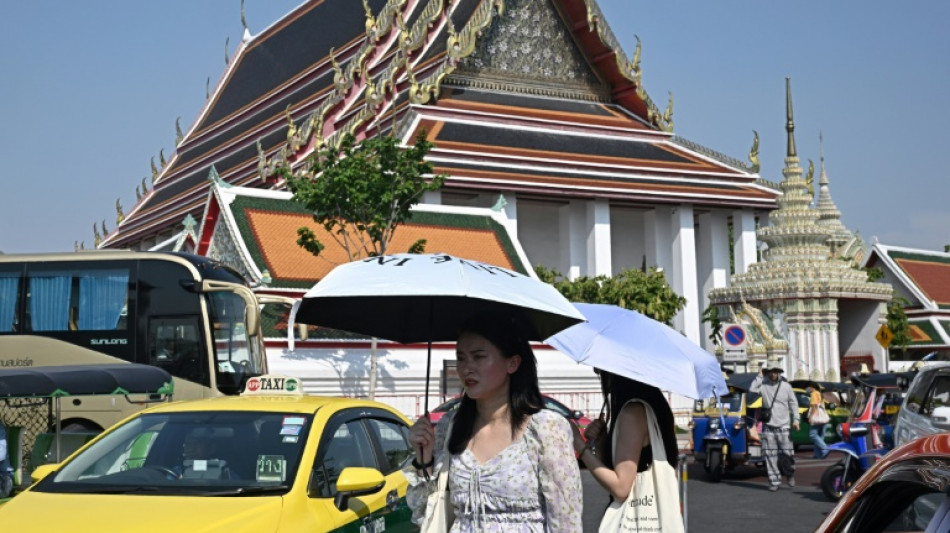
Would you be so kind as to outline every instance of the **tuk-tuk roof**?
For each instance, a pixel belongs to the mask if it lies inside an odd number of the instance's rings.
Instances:
[[[897,388],[905,390],[913,379],[916,374],[913,370],[908,372],[890,373],[876,373],[872,374],[851,376],[851,382],[856,386],[866,386],[880,388]]]
[[[172,376],[164,369],[147,365],[128,363],[116,364],[86,365],[69,365],[4,369],[0,369],[0,399],[21,398],[56,397],[80,395],[173,394]]]
[[[727,381],[727,385],[732,388],[738,389],[744,392],[749,390],[754,379],[760,374],[756,372],[751,373],[739,373],[730,375]]]
[[[822,392],[846,392],[853,389],[853,384],[848,383],[825,381],[820,381],[805,379],[799,380],[791,380],[790,382],[794,388],[795,387],[804,389],[811,386]]]

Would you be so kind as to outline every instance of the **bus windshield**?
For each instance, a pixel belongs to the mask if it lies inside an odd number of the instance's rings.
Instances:
[[[219,391],[227,393],[238,392],[248,377],[260,375],[264,372],[263,354],[258,344],[249,341],[245,320],[246,306],[244,300],[238,295],[228,292],[216,292],[208,294],[209,302],[209,320],[213,327],[213,337],[215,357],[215,369]]]

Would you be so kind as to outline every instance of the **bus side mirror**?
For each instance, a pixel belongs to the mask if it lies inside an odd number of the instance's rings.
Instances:
[[[245,306],[245,326],[248,337],[257,337],[260,325],[259,320],[258,300],[254,293],[247,287],[225,284],[212,280],[205,280],[201,282],[199,291],[203,293],[216,292],[232,292],[244,300]]]

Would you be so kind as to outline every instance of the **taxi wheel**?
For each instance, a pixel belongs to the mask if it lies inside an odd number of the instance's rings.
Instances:
[[[721,450],[710,450],[708,459],[709,463],[708,474],[709,472],[710,481],[717,483],[721,481],[723,473],[722,454]]]

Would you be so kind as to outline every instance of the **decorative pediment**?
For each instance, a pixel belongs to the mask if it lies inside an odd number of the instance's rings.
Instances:
[[[503,14],[495,17],[487,31],[478,38],[473,53],[460,61],[457,69],[450,78],[450,82],[473,85],[488,85],[497,90],[514,90],[531,92],[531,88],[550,91],[555,85],[561,92],[571,90],[574,97],[579,89],[591,98],[606,99],[608,88],[600,82],[572,37],[562,18],[550,0],[507,0]]]

